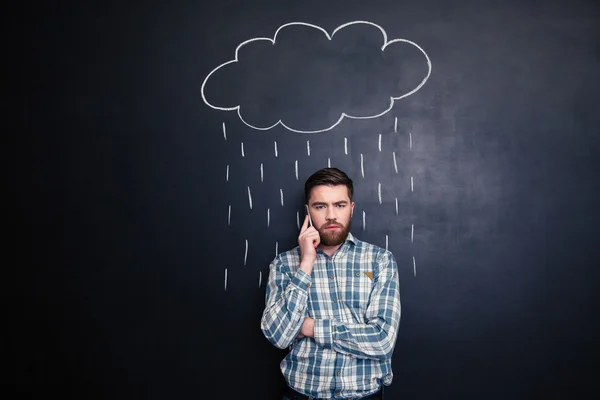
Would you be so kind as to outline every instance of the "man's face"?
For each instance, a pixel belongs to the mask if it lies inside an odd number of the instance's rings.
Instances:
[[[329,186],[321,185],[313,187],[309,200],[309,208],[314,227],[319,232],[321,243],[326,246],[336,246],[342,244],[346,239],[351,227],[351,218],[354,207],[354,202],[351,202],[348,193],[347,187],[343,185]]]

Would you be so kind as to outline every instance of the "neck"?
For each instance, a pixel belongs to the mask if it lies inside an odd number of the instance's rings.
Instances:
[[[329,257],[333,257],[332,256],[342,244],[341,244],[334,246],[326,246],[322,244],[319,244],[318,248],[324,253],[328,255]]]

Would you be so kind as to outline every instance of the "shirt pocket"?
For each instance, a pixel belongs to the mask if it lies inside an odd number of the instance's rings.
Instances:
[[[368,306],[372,289],[372,281],[365,272],[356,272],[348,281],[346,293],[346,303],[352,308],[354,312],[358,313],[359,320],[364,321],[366,310]]]

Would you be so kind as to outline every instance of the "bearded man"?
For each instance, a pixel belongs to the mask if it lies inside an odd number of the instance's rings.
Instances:
[[[383,387],[391,385],[393,377],[391,359],[395,347],[400,320],[401,310],[397,263],[392,253],[375,245],[360,240],[351,233],[351,220],[354,209],[352,180],[342,171],[336,168],[324,168],[311,175],[305,183],[305,198],[308,211],[298,237],[298,246],[277,255],[271,263],[266,291],[266,304],[261,320],[261,329],[265,337],[277,348],[290,350],[279,365],[287,386],[283,399],[383,399]]]

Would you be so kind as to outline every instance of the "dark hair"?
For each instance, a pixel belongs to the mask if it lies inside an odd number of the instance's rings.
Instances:
[[[332,186],[345,185],[351,202],[353,198],[353,181],[342,171],[337,168],[324,168],[317,171],[310,176],[305,183],[305,203],[308,204],[311,192],[311,191],[315,186],[324,185]]]

